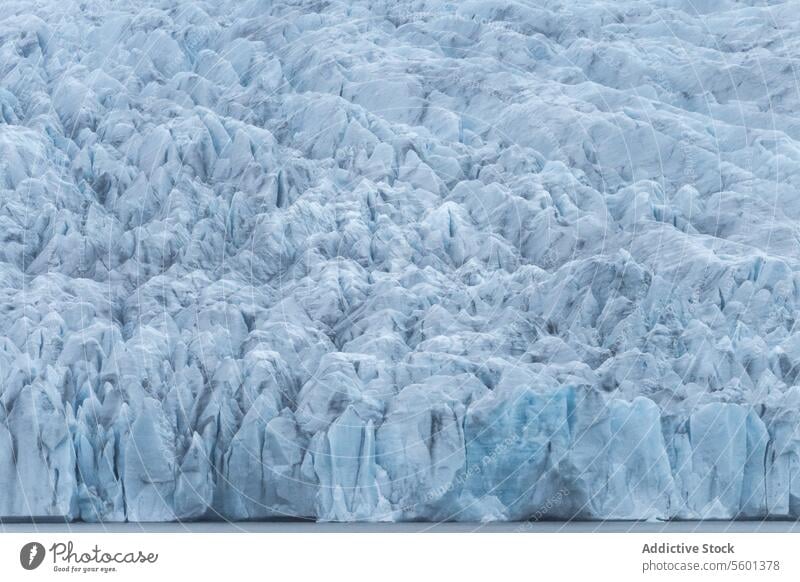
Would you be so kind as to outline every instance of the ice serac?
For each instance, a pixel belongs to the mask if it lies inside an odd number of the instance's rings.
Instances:
[[[392,1],[132,0],[128,3],[5,0],[0,24],[0,518],[56,516],[93,522],[215,519],[432,520],[800,518],[800,132],[796,61],[800,24],[792,3],[650,1]]]

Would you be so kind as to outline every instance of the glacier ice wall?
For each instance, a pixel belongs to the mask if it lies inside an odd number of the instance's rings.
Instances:
[[[252,0],[5,0],[0,21],[0,517],[57,515],[85,521],[307,518],[323,520],[519,520],[535,518],[799,517],[800,513],[800,321],[800,128],[797,60],[800,24],[792,3],[667,0],[630,1]]]

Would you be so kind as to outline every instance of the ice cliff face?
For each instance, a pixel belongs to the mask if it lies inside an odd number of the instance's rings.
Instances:
[[[797,60],[800,25],[792,3],[664,0],[617,2],[195,0],[189,1],[13,0],[2,3],[0,34],[0,516],[59,515],[91,521],[310,517],[322,520],[512,520],[538,518],[800,517],[800,322],[800,127]]]

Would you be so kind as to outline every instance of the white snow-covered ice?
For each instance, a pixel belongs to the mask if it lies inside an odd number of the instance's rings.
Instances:
[[[0,13],[0,517],[61,516],[84,521],[258,520],[302,517],[333,521],[720,518],[800,518],[800,75],[800,24],[796,3],[722,0],[463,0],[125,0],[5,0]]]

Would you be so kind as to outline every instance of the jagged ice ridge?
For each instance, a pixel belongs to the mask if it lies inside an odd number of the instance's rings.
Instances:
[[[308,518],[327,520],[520,520],[532,518],[795,518],[800,516],[800,322],[800,125],[796,60],[800,45],[800,22],[791,3],[680,0],[551,2],[535,1],[130,0],[10,0],[0,19],[0,517],[59,516],[89,521]]]

